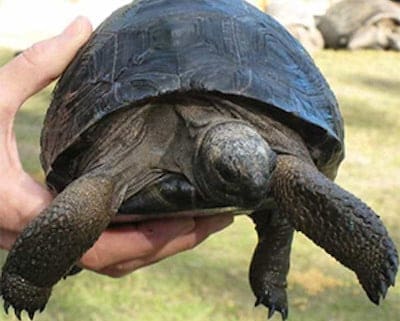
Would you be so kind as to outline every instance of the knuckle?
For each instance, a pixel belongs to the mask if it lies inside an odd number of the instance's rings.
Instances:
[[[40,63],[45,50],[43,43],[35,43],[29,48],[23,51],[20,56],[29,66],[33,67],[37,67]]]
[[[96,249],[92,249],[92,250],[86,253],[82,259],[82,263],[85,268],[89,270],[96,271],[100,270],[100,269],[104,268],[104,263],[101,257]]]

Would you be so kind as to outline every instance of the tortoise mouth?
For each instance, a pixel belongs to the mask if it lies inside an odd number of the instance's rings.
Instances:
[[[274,167],[276,156],[267,143],[253,128],[243,121],[234,121],[230,120],[214,124],[206,128],[198,138],[193,161],[193,171],[196,187],[204,199],[209,200],[216,204],[242,207],[247,208],[255,207],[267,197],[271,173]]]

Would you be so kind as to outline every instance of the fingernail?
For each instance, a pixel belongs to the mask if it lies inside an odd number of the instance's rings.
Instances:
[[[70,36],[74,36],[78,35],[82,32],[83,28],[84,20],[87,19],[82,16],[78,16],[66,27],[62,33],[63,35]]]

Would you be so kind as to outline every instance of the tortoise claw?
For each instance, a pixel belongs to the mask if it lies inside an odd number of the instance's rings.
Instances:
[[[254,305],[254,307],[260,306],[259,305],[262,303],[262,299],[259,297],[258,296]]]
[[[381,280],[380,283],[380,292],[382,296],[382,297],[384,300],[387,294],[388,288],[389,287],[386,283],[385,281]]]
[[[395,282],[397,271],[398,262],[396,257],[394,257],[391,259],[390,266],[386,271],[385,276],[385,278],[391,286],[395,286]]]
[[[21,310],[17,309],[14,309],[15,316],[19,319],[18,320],[22,321],[21,320]]]
[[[283,307],[280,312],[282,317],[282,320],[286,320],[288,317],[288,309],[284,307]]]
[[[35,311],[28,311],[28,313],[30,320],[33,320],[34,319]]]
[[[8,301],[4,300],[4,305],[3,305],[5,313],[8,315],[10,306],[10,303]]]
[[[390,271],[389,280],[390,284],[394,287],[395,285],[395,281],[396,273],[394,271]]]
[[[21,321],[22,312],[25,311],[31,320],[33,319],[36,311],[43,310],[47,302],[51,292],[51,288],[44,288],[38,287],[18,275],[8,273],[3,271],[1,278],[2,285],[1,294],[4,301],[4,310],[8,315],[9,308],[12,307],[17,318]]]
[[[387,293],[390,286],[393,286],[393,278],[395,277],[396,273],[395,271],[387,271],[391,275],[388,277],[384,277],[386,276],[382,274],[373,281],[375,279],[369,279],[368,282],[363,282],[363,280],[360,280],[361,283],[368,297],[374,304],[379,305],[380,303],[381,298],[385,300]]]
[[[35,314],[36,311],[29,311],[24,309],[20,309],[14,308],[14,313],[18,320],[22,320],[22,312],[25,311],[26,311],[31,321],[32,319],[33,321]],[[9,308],[12,306],[8,301],[4,300],[4,310],[7,315],[9,314]]]
[[[277,305],[268,301],[268,297],[266,296],[262,296],[264,297],[257,297],[256,301],[255,306],[259,306],[261,304],[268,308],[268,319],[271,319],[277,310],[280,313],[283,321],[287,319],[288,315],[288,311],[287,307]]]
[[[399,261],[397,251],[392,242],[389,238],[385,238],[382,243],[385,247],[386,254],[384,251],[385,258],[384,256],[381,260],[381,265],[373,266],[369,270],[365,271],[365,270],[357,274],[359,280],[368,297],[371,301],[377,305],[379,305],[381,298],[383,299],[386,297],[388,290],[390,286],[394,286],[395,282],[396,275],[398,270]]]
[[[272,304],[269,308],[268,315],[268,319],[271,319],[274,314],[276,310],[275,305]]]

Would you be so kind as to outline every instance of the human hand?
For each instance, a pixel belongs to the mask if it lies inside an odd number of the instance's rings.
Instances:
[[[78,50],[88,39],[92,31],[91,25],[86,18],[78,18],[60,35],[51,39],[38,43],[26,50],[0,69],[0,172],[2,178],[0,182],[0,248],[9,250],[26,224],[47,207],[52,200],[52,196],[46,188],[37,182],[23,170],[18,153],[13,127],[14,118],[20,106],[31,96],[42,89],[61,74]],[[208,218],[191,218],[164,220],[140,223],[133,227],[128,227],[106,230],[95,244],[82,258],[81,265],[86,268],[100,273],[116,277],[122,276],[139,268],[156,262],[164,258],[194,247],[202,241],[209,235],[223,228],[232,222],[232,216],[219,216]]]

